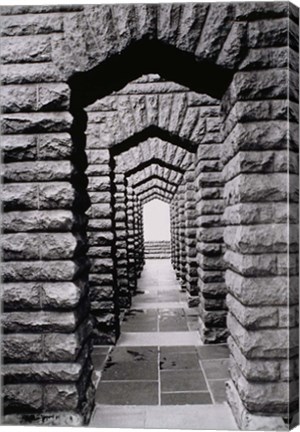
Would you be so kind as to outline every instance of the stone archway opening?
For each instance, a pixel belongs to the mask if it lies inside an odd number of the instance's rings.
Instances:
[[[69,80],[71,91],[71,111],[74,117],[72,134],[76,150],[73,155],[73,161],[82,170],[86,167],[89,180],[87,189],[91,202],[89,212],[88,235],[91,247],[89,254],[91,260],[90,283],[91,311],[94,322],[94,336],[96,343],[115,343],[119,335],[119,313],[130,305],[132,292],[136,290],[138,277],[141,273],[143,265],[143,258],[137,258],[137,249],[133,252],[129,252],[130,247],[141,246],[141,256],[143,256],[143,241],[138,228],[134,225],[135,234],[141,239],[128,240],[128,217],[126,195],[117,202],[123,191],[117,192],[119,174],[116,170],[116,158],[123,153],[134,150],[141,142],[153,139],[160,139],[189,152],[195,153],[201,142],[221,142],[218,124],[218,109],[219,101],[214,98],[222,95],[230,82],[233,72],[208,62],[198,62],[189,54],[162,43],[144,40],[129,46],[121,55],[113,56],[104,63],[87,72],[76,74]],[[174,238],[179,243],[173,247],[174,255],[173,261],[183,289],[190,292],[189,305],[197,305],[201,284],[206,284],[205,275],[210,264],[205,264],[202,277],[197,274],[197,253],[195,245],[196,221],[190,222],[195,226],[185,226],[186,215],[193,220],[194,204],[184,209],[180,216],[181,226]],[[176,107],[179,88],[175,88],[175,93],[167,100],[157,101],[149,94],[143,102],[138,94],[134,102],[122,95],[131,79],[142,76],[154,76],[152,71],[159,72],[159,80],[170,79],[180,84],[179,102],[185,105],[184,112],[190,108],[191,115],[180,118],[180,104]],[[204,325],[202,336],[205,340],[209,340],[205,333],[207,323],[212,329],[212,341],[224,340],[227,331],[217,329],[224,328],[226,315],[224,302],[217,301],[215,308],[219,311],[221,306],[221,318],[213,318],[218,315],[211,312],[207,314],[205,304],[203,315]],[[177,186],[161,186],[162,180],[156,179],[156,185],[152,183],[148,189],[142,186],[143,199],[147,199],[152,190],[165,196],[170,200]],[[113,131],[116,110],[128,116],[129,105],[134,112],[134,120],[129,119],[122,129]],[[202,103],[204,107],[204,119],[206,106],[213,111],[210,129],[204,127],[201,110]],[[189,66],[184,73],[174,66],[183,61]],[[110,95],[120,95],[116,107],[110,104]],[[192,168],[188,184],[194,184],[195,179],[194,168]],[[151,159],[157,159],[162,163],[171,163],[153,154]],[[128,168],[133,173],[137,166],[148,161],[143,161]],[[220,178],[220,167],[212,168]],[[87,159],[83,156],[79,149],[86,149]],[[186,242],[185,237],[188,230],[191,234]],[[182,203],[188,198],[182,194]],[[131,60],[139,58],[137,65]],[[151,118],[142,119],[144,113]],[[117,72],[122,68],[122,76]],[[81,187],[86,184],[80,180]],[[168,116],[171,122],[167,126]],[[177,162],[178,170],[182,169]],[[222,180],[218,184],[222,188]],[[222,240],[219,236],[217,243]],[[218,254],[222,254],[220,247]],[[155,78],[154,85],[158,84]],[[211,85],[213,81],[218,84]]]

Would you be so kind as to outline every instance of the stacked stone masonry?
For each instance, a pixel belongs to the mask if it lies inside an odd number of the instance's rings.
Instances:
[[[157,198],[170,204],[171,232],[171,261],[189,305],[199,312],[199,335],[204,343],[228,342],[230,350],[230,379],[227,385],[227,397],[239,427],[243,429],[286,429],[296,413],[298,405],[298,124],[298,9],[289,2],[243,2],[239,3],[214,3],[48,6],[1,6],[1,102],[3,173],[2,257],[3,401],[5,422],[75,425],[88,423],[94,404],[91,353],[93,344],[115,344],[120,334],[120,313],[130,307],[145,260],[143,229],[143,204]]]

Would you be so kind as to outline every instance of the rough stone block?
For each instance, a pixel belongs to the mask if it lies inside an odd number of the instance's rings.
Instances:
[[[224,272],[222,271],[217,271],[205,270],[199,267],[198,268],[199,282],[199,286],[201,290],[201,283],[215,283],[224,282]]]
[[[239,152],[225,167],[223,174],[226,181],[230,180],[240,173],[266,173],[283,172],[298,173],[298,155],[291,151],[288,154],[287,151],[280,151],[251,152]]]
[[[9,63],[31,63],[46,62],[51,61],[51,41],[48,35],[40,35],[38,36],[6,37],[3,38],[3,48],[1,54],[2,61],[4,64]]]
[[[199,227],[197,230],[197,238],[200,242],[213,243],[222,242],[223,240],[223,233],[224,229],[221,227],[217,227],[209,228]]]
[[[110,161],[110,154],[108,150],[102,149],[99,149],[95,150],[86,150],[88,162],[91,164],[95,164],[104,165],[109,163]],[[100,175],[103,173],[99,172],[99,176]]]
[[[33,135],[2,135],[1,146],[4,163],[10,162],[30,160],[35,160],[37,156],[37,152],[36,137]]]
[[[223,256],[208,256],[200,254],[197,257],[197,261],[200,267],[204,270],[225,270],[225,265],[223,260]]]
[[[2,18],[1,33],[2,36],[20,36],[42,34],[47,34],[55,32],[59,32],[63,31],[63,16],[59,14],[52,14],[49,13],[45,14],[30,14],[26,16],[26,20],[25,21],[21,13],[21,15],[6,16]]]
[[[33,211],[21,211],[4,213],[2,217],[2,226],[4,233],[9,232],[22,232],[45,231],[59,231],[57,232],[71,231],[77,224],[77,223],[72,212],[67,210],[56,210],[46,211],[37,210]]]
[[[235,342],[245,357],[251,359],[259,358],[272,359],[275,357],[285,359],[289,351],[293,355],[297,350],[296,346],[298,342],[294,338],[295,333],[298,333],[294,329],[290,330],[291,338],[288,337],[287,329],[260,329],[259,331],[251,330],[246,330],[229,312],[227,319],[227,323],[229,331]]]
[[[221,243],[210,243],[198,242],[196,246],[196,250],[202,254],[206,256],[219,256],[223,254],[224,252],[224,245]]]
[[[39,184],[39,203],[41,209],[68,209],[72,208],[74,203],[75,197],[75,191],[71,183],[63,182],[49,182],[44,184]]]
[[[279,412],[284,416],[287,412],[287,407],[289,403],[292,406],[296,406],[296,402],[298,391],[298,383],[294,382],[289,387],[286,382],[270,383],[267,386],[265,383],[253,382],[247,381],[236,364],[231,363],[231,376],[239,392],[241,398],[246,408],[251,412],[257,412],[272,413],[278,415]]]
[[[268,121],[253,122],[241,123],[238,122],[226,138],[222,146],[222,150],[221,159],[224,164],[230,160],[239,151],[258,151],[258,152],[275,149],[274,150],[286,149],[288,144],[286,125],[286,121],[280,120],[273,121]],[[292,135],[289,143],[292,148],[296,146]]]
[[[111,193],[109,192],[90,192],[89,190],[89,195],[91,203],[95,204],[98,203],[111,203]]]
[[[113,261],[110,257],[110,259],[106,258],[107,259],[93,259],[91,265],[91,272],[103,272],[105,273],[111,271],[113,268]]]
[[[271,360],[247,359],[242,353],[236,344],[233,338],[230,336],[228,339],[228,344],[230,352],[238,366],[247,380],[264,382],[277,381],[280,379],[280,362],[277,360]]]
[[[212,61],[216,59],[230,30],[232,23],[233,16],[234,12],[231,4],[223,4],[221,5],[212,5],[207,15],[204,28],[202,31],[200,39],[198,46],[196,50],[196,54],[201,58]]]
[[[228,402],[233,412],[235,418],[240,429],[245,430],[286,430],[287,428],[284,420],[282,417],[278,417],[278,415],[258,415],[250,413],[245,407],[233,382],[231,380],[226,382],[226,393]]]
[[[76,308],[87,292],[87,287],[85,283],[80,280],[73,282],[48,282],[41,284],[41,300],[43,309],[49,310],[58,309],[63,310]]]
[[[285,99],[287,96],[287,71],[284,69],[271,69],[273,70],[238,72],[233,79],[235,86],[236,96],[238,100],[253,99]]]
[[[61,111],[69,108],[70,89],[67,84],[59,83],[55,84],[42,84],[37,86],[31,85],[15,85],[3,86],[2,93],[3,112],[11,113],[37,111]]]
[[[105,191],[110,191],[111,185],[111,181],[110,177],[106,176],[101,176],[97,177],[92,177],[89,179],[88,190],[89,191],[93,192],[97,191],[98,192],[102,191],[107,192]]]
[[[2,327],[4,332],[22,332],[26,331],[31,332],[66,332],[66,333],[74,331],[82,314],[78,311],[72,312],[63,312],[59,313],[55,312],[37,311],[32,312],[8,312],[3,314],[2,319]]]
[[[224,196],[226,204],[229,205],[235,204],[241,202],[271,202],[286,201],[289,195],[292,202],[297,202],[298,186],[292,182],[288,195],[288,190],[287,175],[282,173],[277,173],[275,174],[241,174],[225,184],[224,192]],[[291,174],[290,176],[291,181],[295,175]]]
[[[6,363],[9,362],[39,362],[43,360],[43,336],[40,334],[21,334],[11,334],[2,336],[3,350],[3,359]]]
[[[78,407],[79,401],[79,396],[77,386],[73,384],[51,384],[45,386],[44,395],[44,402],[45,408],[50,411],[65,410],[74,410]]]
[[[99,258],[107,258],[111,257],[112,253],[111,247],[105,247],[99,246],[101,247],[94,246],[96,247],[89,247],[88,254],[90,257]]]
[[[13,411],[21,411],[34,412],[42,409],[43,403],[43,386],[36,384],[6,384],[3,389],[4,395],[4,408],[6,412]]]
[[[66,112],[44,113],[11,113],[3,114],[2,121],[2,134],[20,134],[52,132],[64,132],[69,131],[72,123],[72,115]]]
[[[37,279],[43,281],[51,280],[64,281],[70,281],[75,279],[87,266],[71,261],[64,260],[62,261],[15,261],[7,262],[3,271],[3,280],[8,282],[19,281],[33,281]]]
[[[289,207],[289,214],[287,211],[288,208],[286,202],[266,203],[267,202],[256,203],[254,206],[252,202],[248,203],[236,204],[226,208],[223,217],[224,222],[228,225],[244,225],[263,224],[272,223],[277,224],[285,223],[289,220],[292,225],[298,222],[298,205],[291,203]]]
[[[46,133],[38,135],[38,146],[39,150],[38,155],[40,160],[59,160],[66,159],[70,158],[73,146],[72,142],[71,137],[68,133],[65,133]]]
[[[114,294],[114,289],[112,285],[104,286],[105,285],[99,286],[95,285],[97,286],[91,286],[90,289],[90,295],[91,301],[98,302],[102,301],[106,299],[113,298]]]
[[[225,253],[224,259],[230,269],[241,274],[245,276],[255,277],[260,276],[274,276],[278,274],[277,269],[277,254],[251,255],[244,255],[228,250]]]
[[[82,372],[82,365],[79,363],[26,363],[24,364],[20,363],[18,364],[8,364],[3,367],[4,379],[6,383],[12,383],[16,382],[20,383],[33,382],[43,382],[76,381],[79,379]]]
[[[108,231],[104,232],[100,232],[92,231],[87,233],[87,234],[89,245],[94,246],[111,246],[111,245],[113,241],[113,233]]]
[[[241,254],[264,253],[282,253],[288,250],[292,253],[298,250],[298,225],[289,225],[289,234],[287,231],[287,224],[271,224],[269,225],[227,226],[224,231],[224,243],[232,250]],[[288,233],[291,237],[289,242]]]
[[[110,219],[89,219],[88,224],[88,230],[91,231],[108,231],[112,229],[112,220]]]
[[[3,177],[6,182],[33,182],[44,181],[69,180],[73,171],[72,163],[68,161],[44,162],[35,161],[33,162],[21,162],[6,164],[4,167],[4,173]]]
[[[209,282],[198,281],[198,284],[200,288],[201,293],[205,298],[209,298],[220,297],[224,298],[227,292],[227,288],[224,282],[213,282],[207,283]]]
[[[291,304],[295,304],[297,301],[297,284],[298,282],[297,277],[290,277],[290,289],[288,292],[288,281],[285,276],[265,277],[244,277],[230,270],[226,270],[226,285],[231,293],[245,305],[254,306],[281,305],[287,305],[288,293]]]
[[[4,210],[14,210],[21,209],[19,210],[30,209],[38,209],[38,185],[34,183],[30,184],[7,184],[3,186],[2,198],[3,206]]]
[[[274,328],[279,326],[279,312],[277,307],[270,306],[252,307],[245,306],[234,298],[234,297],[229,294],[227,296],[227,304],[230,311],[233,316],[242,324],[245,329],[249,329],[253,330],[263,328]]]
[[[44,62],[46,63],[7,64],[3,64],[1,68],[1,78],[2,84],[22,84],[29,83],[52,82],[57,82],[61,81],[63,77],[61,73],[55,65],[51,62]]]
[[[40,283],[5,283],[2,287],[2,297],[3,307],[4,311],[9,310],[14,310],[20,308],[20,304],[22,304],[24,308],[31,310],[40,308]]]
[[[68,362],[76,360],[84,344],[84,343],[91,334],[92,329],[90,321],[83,321],[77,329],[75,333],[50,333],[44,335],[44,351],[43,355],[44,361],[55,362]]]

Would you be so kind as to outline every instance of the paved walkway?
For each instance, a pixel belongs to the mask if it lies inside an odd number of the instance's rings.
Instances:
[[[237,428],[230,410],[225,401],[225,383],[228,378],[228,350],[226,345],[202,345],[197,328],[198,315],[196,309],[186,307],[185,293],[181,292],[169,260],[148,260],[138,284],[138,292],[134,299],[131,310],[124,317],[121,328],[121,336],[116,347],[95,347],[93,355],[97,390],[96,395],[96,405],[90,425],[94,427],[169,428],[198,429],[219,429],[236,430]]]

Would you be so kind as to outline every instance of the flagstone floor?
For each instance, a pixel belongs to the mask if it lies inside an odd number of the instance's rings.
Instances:
[[[131,310],[125,314],[121,327],[121,335],[116,347],[95,347],[93,354],[95,383],[97,388],[96,395],[96,405],[90,425],[94,427],[168,428],[236,430],[237,428],[225,398],[225,383],[228,378],[228,349],[226,345],[202,345],[198,331],[198,314],[196,308],[188,308],[186,302],[186,294],[181,292],[169,259],[147,261],[138,285],[138,293],[134,298]]]

